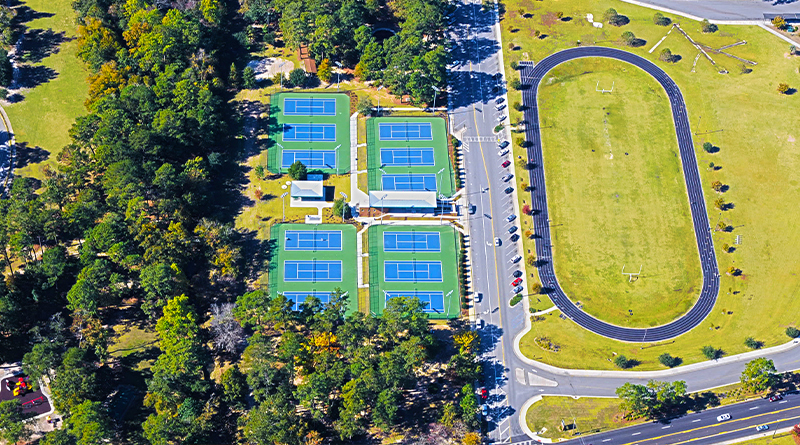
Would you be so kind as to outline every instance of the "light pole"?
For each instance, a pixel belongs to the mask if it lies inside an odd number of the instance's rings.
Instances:
[[[282,82],[284,75],[283,77],[283,72],[282,68],[284,64],[284,62],[281,62],[278,64],[280,72],[280,90],[282,90]]]
[[[439,187],[439,185],[441,182],[441,180],[439,178],[440,174],[445,170],[444,166],[443,168],[439,170],[436,174],[437,183],[436,185],[436,189],[437,193],[441,194]]]
[[[342,207],[342,219],[343,223],[345,220],[345,216],[344,218],[345,212],[345,207],[347,204],[346,202],[348,198],[346,194],[340,191],[340,195],[343,197],[344,201]]]
[[[433,85],[431,86],[435,93],[433,99],[433,105],[432,114],[435,114],[435,111],[436,97],[441,90],[437,87]]]
[[[336,61],[337,62],[333,62],[339,67],[339,71],[337,71],[337,92],[339,92],[340,71],[342,69],[342,65],[340,62]]]
[[[282,201],[282,206],[283,216],[282,221],[285,221],[285,199],[284,199],[288,194],[288,192],[284,192],[280,197]]]

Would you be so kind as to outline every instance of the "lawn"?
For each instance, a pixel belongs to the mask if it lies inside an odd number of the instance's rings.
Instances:
[[[25,52],[26,64],[32,66],[31,71],[42,71],[53,70],[54,78],[22,92],[24,97],[21,101],[5,106],[14,130],[18,147],[17,174],[43,179],[43,168],[47,166],[54,167],[57,154],[70,142],[68,131],[76,117],[87,113],[83,104],[87,96],[88,86],[86,80],[88,73],[83,64],[76,56],[78,45],[74,38],[76,29],[72,0],[24,0],[20,2],[43,16],[24,24],[31,34],[40,33],[30,41],[37,51]],[[51,29],[55,34],[49,35],[46,31]]]
[[[622,326],[648,327],[667,323],[686,312],[696,300],[702,280],[700,267],[675,133],[665,92],[649,75],[623,62],[605,59],[583,59],[556,67],[540,89],[540,107],[546,118],[541,127],[548,200],[553,228],[554,266],[562,288],[573,301],[580,301],[585,311],[598,318]],[[642,267],[641,278],[632,282],[621,271],[624,264],[626,272],[636,272]],[[597,93],[596,84],[609,86],[614,81],[614,94]]]
[[[721,26],[715,34],[702,34],[699,22],[673,16],[693,38],[714,48],[744,40],[748,43],[728,49],[731,54],[759,63],[743,74],[738,61],[712,53],[718,67],[701,58],[692,72],[696,49],[677,31],[672,32],[653,54],[647,52],[670,29],[652,24],[653,10],[611,0],[563,0],[558,2],[506,1],[502,28],[504,50],[512,42],[516,49],[505,53],[505,64],[528,58],[536,61],[553,52],[583,43],[626,48],[661,66],[677,82],[685,98],[697,152],[711,225],[721,220],[733,228],[732,232],[714,232],[720,271],[733,266],[741,270],[741,276],[722,275],[719,301],[709,317],[696,329],[674,340],[656,345],[627,344],[596,336],[553,313],[544,317],[522,341],[523,353],[560,367],[610,369],[613,351],[642,362],[635,370],[662,369],[656,357],[666,352],[682,358],[684,365],[704,360],[699,348],[706,344],[721,348],[728,354],[745,352],[744,338],[752,336],[769,347],[786,342],[785,327],[799,323],[800,300],[793,297],[800,286],[800,225],[795,224],[794,213],[785,211],[788,202],[795,202],[800,190],[800,148],[795,140],[800,136],[793,119],[777,119],[774,110],[796,110],[800,104],[800,94],[781,95],[776,92],[778,82],[797,83],[798,59],[788,56],[788,45],[762,29],[750,26]],[[598,18],[610,6],[630,19],[630,24],[620,27],[593,28],[584,18],[588,12]],[[730,187],[722,196],[733,208],[722,213],[713,207],[718,196],[710,187],[716,179]],[[537,347],[532,339],[542,335],[561,345],[560,353],[549,353]],[[627,48],[619,40],[623,31],[630,31],[647,43],[638,48]],[[682,58],[672,65],[658,60],[658,52],[665,47]],[[700,148],[705,141],[720,149],[711,155]],[[614,77],[615,89],[627,79],[629,72]],[[521,101],[518,91],[510,91],[509,102]],[[540,114],[546,122],[554,119],[545,108]],[[521,112],[512,111],[511,122],[521,119]],[[563,12],[569,21],[556,20],[556,12]],[[506,77],[518,76],[507,64]],[[543,39],[535,37],[535,29],[548,36]],[[723,243],[733,248],[723,253]],[[720,75],[721,66],[730,73]],[[519,15],[520,7],[529,18]],[[516,146],[517,156],[524,152]],[[742,244],[734,244],[738,235]],[[712,161],[717,168],[707,168]]]
[[[584,398],[574,399],[570,397],[548,396],[532,405],[527,412],[526,420],[530,429],[534,432],[539,432],[541,437],[553,439],[572,438],[575,432],[587,433],[619,428],[642,422],[628,421],[624,420],[619,409],[620,399],[612,398]],[[568,425],[574,423],[577,427],[573,430],[561,431],[561,420]]]

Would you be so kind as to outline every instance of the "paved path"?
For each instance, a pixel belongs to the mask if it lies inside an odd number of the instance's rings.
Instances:
[[[0,184],[2,184],[3,189],[6,194],[10,188],[13,177],[13,163],[15,144],[15,139],[12,127],[9,119],[4,109],[0,105],[0,120],[2,123],[2,128],[0,128]]]
[[[523,105],[525,105],[526,139],[529,143],[528,154],[530,160],[536,167],[529,171],[530,183],[533,187],[531,194],[537,257],[542,264],[539,268],[539,276],[545,291],[562,313],[584,328],[600,335],[626,342],[657,342],[676,337],[689,331],[703,321],[713,308],[719,291],[719,274],[692,137],[683,97],[678,87],[666,73],[650,61],[626,51],[601,47],[579,47],[558,52],[543,59],[535,65],[525,62],[521,75],[524,85],[529,85],[523,92]],[[584,57],[601,57],[617,59],[635,65],[654,77],[666,91],[671,106],[687,190],[703,276],[702,290],[696,304],[682,317],[666,325],[644,329],[626,328],[613,325],[594,318],[577,307],[561,288],[554,271],[549,216],[545,183],[545,166],[543,159],[539,122],[538,95],[539,83],[549,71],[559,64]]]

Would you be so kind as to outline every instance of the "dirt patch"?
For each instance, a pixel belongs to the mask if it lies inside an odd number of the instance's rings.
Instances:
[[[560,21],[556,15],[556,14],[552,12],[548,12],[548,13],[543,15],[542,18],[542,24],[548,27],[550,27],[554,25]]]
[[[796,142],[796,139],[791,135],[789,135],[787,139],[788,142],[792,143]]]

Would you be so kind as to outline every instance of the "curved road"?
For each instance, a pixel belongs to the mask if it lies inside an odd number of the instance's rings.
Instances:
[[[558,52],[545,58],[535,65],[521,65],[523,84],[530,85],[523,93],[523,104],[528,107],[525,113],[526,139],[530,144],[527,155],[535,167],[529,171],[530,183],[533,188],[531,195],[534,213],[533,222],[536,235],[536,255],[543,264],[538,268],[542,284],[557,307],[568,317],[584,328],[603,336],[626,342],[656,342],[680,336],[700,324],[714,307],[719,289],[719,273],[689,124],[683,97],[677,85],[664,71],[648,60],[628,52],[612,48],[594,47],[578,47]],[[556,277],[552,260],[550,226],[546,192],[537,98],[539,83],[550,70],[562,63],[583,57],[605,57],[627,62],[640,68],[655,78],[665,90],[671,106],[679,148],[703,276],[703,283],[699,298],[689,312],[673,322],[657,327],[642,329],[621,327],[598,320],[577,307],[562,290]]]

